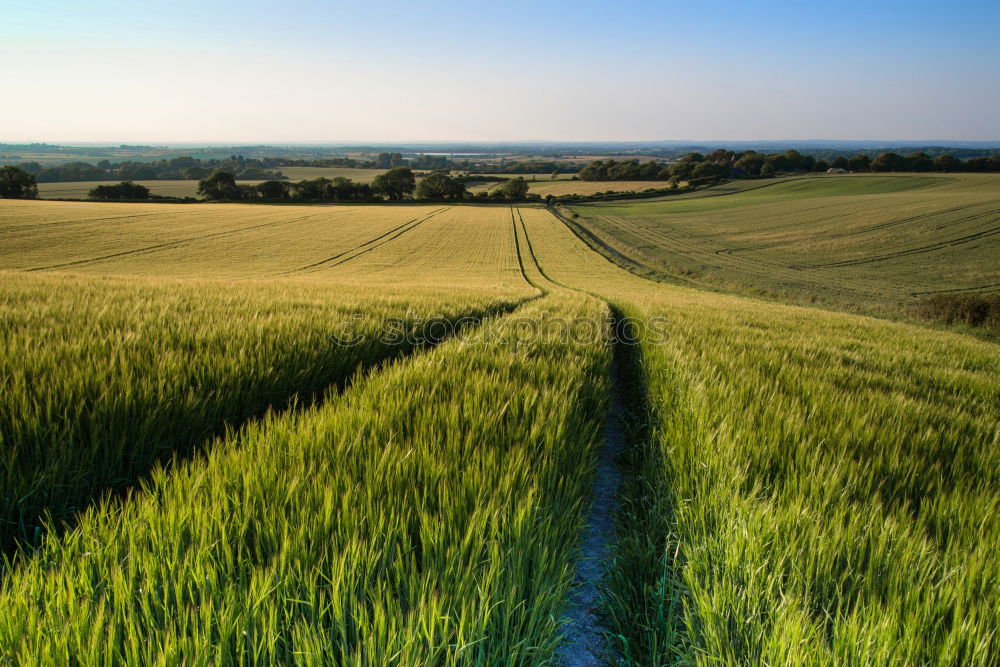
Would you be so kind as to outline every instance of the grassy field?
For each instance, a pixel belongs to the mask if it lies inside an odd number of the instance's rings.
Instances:
[[[793,179],[724,196],[706,196],[711,189],[694,199],[589,204],[570,207],[580,222],[612,250],[645,266],[651,274],[755,293],[790,297],[796,300],[846,304],[872,312],[905,310],[926,294],[994,289],[1000,286],[1000,203],[1000,178],[992,175],[867,175]]]
[[[290,181],[295,182],[323,177],[331,179],[342,177],[348,178],[359,183],[371,183],[378,174],[384,173],[385,169],[372,169],[337,167],[283,167],[279,169]]]
[[[47,534],[14,559],[0,585],[0,656],[10,662],[175,663],[196,655],[199,663],[402,664],[547,664],[560,641],[562,612],[570,595],[608,401],[613,392],[625,406],[625,442],[614,541],[600,606],[609,624],[606,640],[622,664],[995,664],[999,622],[1000,366],[995,344],[946,331],[648,281],[596,253],[568,225],[541,207],[122,205],[0,201],[2,334],[16,351],[1,368],[15,382],[0,420],[15,444],[34,423],[44,471],[69,476],[95,454],[87,439],[106,432],[110,487],[120,466],[134,491],[103,500],[90,488],[68,503],[55,483],[48,494],[74,514],[65,534]],[[939,264],[934,251],[905,252],[979,229],[999,199],[988,177],[874,177],[782,181],[720,196],[574,208],[581,222],[623,253],[634,248],[610,233],[627,227],[667,254],[673,239],[697,237],[706,250],[676,257],[710,257],[711,244],[754,248],[755,268],[725,278],[740,289],[765,288],[742,276],[813,276],[790,286],[802,294],[865,295],[883,304],[913,292]],[[397,350],[390,364],[376,325],[393,316],[415,324],[430,313],[453,323],[471,312],[475,320],[443,344]],[[140,434],[144,421],[170,423],[202,408],[232,427],[221,434],[202,418],[158,448]],[[370,368],[342,391],[302,410],[281,409],[305,386],[343,386],[350,364]],[[326,350],[321,342],[346,319],[363,331],[368,347]],[[996,267],[988,248],[965,241],[964,275],[983,277]],[[610,315],[631,320],[640,344],[609,346]],[[86,400],[98,386],[104,399],[147,396],[141,408],[113,409]],[[240,382],[257,382],[256,410],[239,409],[239,395]],[[896,260],[861,261],[889,254],[907,258],[908,270],[882,270]],[[132,449],[157,452],[144,463],[129,461]],[[196,453],[162,467],[155,462],[190,449]],[[7,478],[31,480],[29,464]],[[685,219],[685,235],[662,231]]]

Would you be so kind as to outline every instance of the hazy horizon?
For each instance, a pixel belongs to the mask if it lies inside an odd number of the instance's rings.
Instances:
[[[406,139],[395,141],[377,139],[343,140],[262,141],[258,140],[237,141],[221,140],[189,141],[154,141],[130,138],[99,141],[77,141],[69,139],[52,139],[11,140],[0,137],[0,144],[14,145],[29,144],[43,144],[70,147],[113,147],[121,145],[175,148],[242,147],[246,146],[324,148],[330,147],[435,146],[522,146],[541,145],[564,146],[632,145],[643,146],[670,145],[685,146],[689,145],[806,144],[818,147],[843,145],[918,146],[991,147],[1000,146],[1000,139],[953,140],[949,139],[804,139],[789,138],[769,139],[688,139],[612,140],[592,139],[577,141],[570,141],[539,139],[516,139],[497,141],[462,140]]]
[[[503,3],[491,13],[472,12],[455,2],[347,4],[305,0],[292,11],[268,2],[220,2],[208,7],[186,0],[150,10],[114,0],[71,3],[64,0],[40,0],[29,6],[0,6],[5,25],[0,64],[9,103],[0,108],[0,140],[13,143],[244,145],[332,145],[406,143],[498,143],[858,141],[939,143],[1000,140],[1000,47],[994,33],[1000,21],[1000,6],[984,2],[803,3],[781,8],[756,1],[725,8],[671,2],[634,2],[627,11],[611,11],[602,3]]]

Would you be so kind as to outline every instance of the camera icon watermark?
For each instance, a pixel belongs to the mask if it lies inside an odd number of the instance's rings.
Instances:
[[[339,323],[331,337],[331,342],[337,346],[350,347],[376,341],[381,345],[410,347],[436,344],[452,338],[460,340],[462,344],[514,346],[521,347],[546,341],[583,345],[601,344],[618,345],[661,344],[669,339],[669,321],[662,317],[641,318],[623,317],[612,320],[606,317],[584,317],[568,318],[544,314],[540,317],[508,315],[500,326],[489,326],[489,318],[468,316],[452,319],[443,316],[420,319],[393,317],[383,318],[374,328],[363,313],[357,313]]]

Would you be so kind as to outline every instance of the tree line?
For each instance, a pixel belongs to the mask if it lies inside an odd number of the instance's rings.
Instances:
[[[115,200],[144,200],[156,198],[147,187],[131,182],[122,182],[116,185],[101,185],[94,188],[89,191],[88,196],[92,199]]]
[[[473,169],[476,173],[491,174],[524,174],[577,173],[581,168],[571,163],[566,163],[544,160],[526,160],[522,161],[515,161],[473,165],[468,161],[458,164],[455,168],[466,169]]]
[[[92,164],[85,162],[72,162],[51,166],[44,166],[37,162],[26,162],[15,165],[35,177],[38,183],[120,180],[124,181],[143,180],[197,180],[204,179],[216,170],[223,170],[232,173],[240,180],[277,180],[286,178],[281,172],[272,169],[262,160],[235,155],[227,159],[199,159],[191,157],[178,157],[150,162],[124,161],[115,163],[105,160]]]
[[[529,184],[521,177],[505,180],[502,185],[487,192],[473,194],[468,191],[462,177],[452,177],[448,172],[438,171],[417,176],[409,167],[396,167],[376,176],[371,184],[357,183],[346,177],[328,178],[323,177],[295,182],[268,180],[254,185],[238,183],[236,174],[218,169],[199,181],[197,193],[206,200],[225,201],[314,201],[367,202],[417,200],[440,201],[500,199],[504,200],[541,201],[540,197],[529,194]],[[10,165],[0,168],[0,198],[37,198],[38,192],[36,176],[18,166]],[[88,198],[100,200],[126,200],[177,199],[154,195],[149,188],[131,181],[124,181],[118,184],[96,186],[89,191]]]
[[[672,182],[726,178],[766,177],[777,173],[804,172],[825,172],[830,169],[841,169],[852,172],[1000,172],[1000,156],[993,155],[969,158],[964,161],[950,154],[943,154],[933,158],[922,151],[904,155],[884,151],[873,158],[864,152],[851,157],[839,156],[830,163],[792,149],[783,153],[765,154],[750,150],[740,152],[718,149],[706,155],[698,152],[689,152],[673,163],[664,163],[651,160],[641,163],[637,160],[594,160],[580,172],[579,177],[586,181],[667,180]]]
[[[470,194],[462,180],[443,171],[436,171],[418,177],[409,167],[396,167],[376,176],[371,184],[358,183],[347,177],[327,178],[323,177],[295,182],[270,180],[256,185],[239,184],[231,172],[217,171],[199,182],[198,194],[207,200],[246,201],[304,201],[369,202],[414,200],[447,201],[486,199],[526,200],[530,198],[528,193],[529,185],[523,178],[510,179],[488,193]]]

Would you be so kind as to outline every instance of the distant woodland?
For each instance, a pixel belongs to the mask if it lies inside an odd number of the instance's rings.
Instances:
[[[752,150],[737,152],[718,148],[707,155],[690,151],[675,162],[665,163],[652,160],[644,162],[636,160],[595,160],[580,171],[579,178],[589,181],[634,181],[638,180],[701,181],[723,178],[767,177],[779,173],[808,172],[825,172],[832,169],[858,173],[871,172],[1000,172],[1000,155],[970,158],[964,161],[950,154],[943,154],[933,158],[922,151],[905,155],[884,151],[873,158],[862,152],[852,157],[840,156],[828,162],[792,149],[782,153],[764,154]]]

